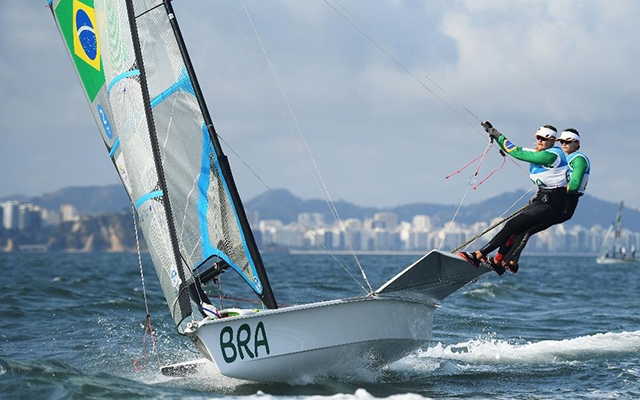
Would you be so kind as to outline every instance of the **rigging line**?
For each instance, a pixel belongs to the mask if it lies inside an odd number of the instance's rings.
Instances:
[[[455,110],[443,99],[427,86],[394,57],[381,46],[369,35],[333,6],[328,0],[324,0],[326,4],[330,7],[354,28],[358,31],[368,40],[396,64],[436,98],[464,122],[474,129],[475,132],[481,135],[484,135],[479,131],[467,120]],[[426,78],[440,90],[474,118],[481,123],[483,121],[454,97],[446,91],[433,79],[427,75]],[[332,0],[354,19],[364,26],[366,25],[361,22],[350,12],[336,0]],[[510,161],[526,172],[514,159]]]
[[[236,156],[239,160],[262,184],[278,201],[283,207],[287,206],[277,194],[255,171],[224,139],[222,136],[218,135],[220,140],[228,149],[232,153]],[[369,291],[363,286],[340,260],[325,246],[321,244],[320,246],[346,271],[363,290],[366,293],[371,293],[373,290],[369,284]],[[299,219],[297,219],[297,222],[304,227],[307,232],[315,239],[317,236],[312,232],[311,228]],[[352,248],[351,252],[355,252]]]
[[[267,189],[278,201],[283,207],[287,207],[282,200],[270,186],[259,176],[229,144],[219,135],[219,138],[227,147],[245,166]],[[361,284],[349,270],[327,247],[322,244],[319,245],[323,248],[344,270],[362,289],[366,294],[371,293],[373,290],[369,284],[369,291]],[[297,219],[297,222],[304,227],[307,232],[315,239],[318,237],[312,232],[311,228],[299,219]],[[351,252],[355,252],[352,248]]]
[[[456,218],[463,203],[469,192],[469,188],[473,187],[474,190],[496,172],[504,165],[506,157],[504,157],[501,166],[493,171],[479,183],[475,184],[480,165],[472,177],[469,178],[469,185],[455,213],[446,230],[441,243],[438,249],[441,250],[451,227]],[[525,206],[513,214],[489,229],[457,248],[456,251],[466,246],[492,229],[521,211],[527,206]],[[499,218],[506,214],[510,210],[530,192],[536,185],[534,184],[522,195],[517,199],[501,214]],[[484,160],[484,157],[492,147],[493,141],[491,141],[482,156]]]
[[[370,293],[372,290],[365,273],[346,233],[342,221],[335,208],[332,201],[329,196],[328,204],[334,218],[340,223],[341,231],[350,250],[369,288],[368,292],[364,287],[353,275],[342,262],[341,262],[323,246],[322,246],[354,280],[365,292]],[[287,117],[270,85],[268,80],[256,58],[254,53],[250,50],[251,54],[256,65],[260,71],[263,79],[269,90],[275,104],[280,112],[284,122],[301,150],[302,149],[294,131],[289,122]],[[266,59],[270,66],[281,93],[289,109],[290,114],[293,118],[303,141],[306,142],[299,126],[295,120],[295,116],[278,81],[277,76],[258,34],[245,5],[245,11],[264,53]],[[282,204],[284,204],[271,188],[225,140],[222,136],[218,135],[220,139],[238,158],[248,169],[274,196]],[[227,8],[231,15],[244,41],[246,46],[250,49],[250,47],[242,29],[235,15],[228,2],[226,2]],[[316,174],[313,174],[315,180],[322,191],[321,183],[318,180],[317,174],[322,179],[318,168],[314,161],[313,165],[315,166]],[[299,223],[314,237],[316,237],[305,224],[298,220]],[[310,150],[307,145],[307,154],[313,159]],[[312,165],[307,158],[308,167],[313,171]],[[325,196],[329,195],[325,185]]]
[[[404,71],[435,97],[452,112],[463,121],[472,126],[468,121],[441,97],[431,89],[414,74],[410,71],[393,56],[380,45],[368,34],[354,23],[335,7],[326,0],[323,1],[330,7],[348,23],[376,47],[388,57],[400,68]],[[346,10],[346,8],[338,3],[337,0],[333,1],[343,9]],[[466,107],[464,109],[468,111]],[[475,115],[471,114],[476,118]]]
[[[224,309],[224,305],[223,301],[222,290],[221,276],[218,277],[217,287],[219,298],[220,309]]]
[[[521,212],[529,206],[527,204],[506,217],[496,222],[484,230],[484,231],[468,240],[468,241],[459,246],[451,251],[452,254],[464,248],[477,239],[513,217]]]
[[[429,76],[427,74],[426,78],[430,81],[440,90],[446,95],[454,101],[457,105],[465,110],[478,121],[482,123],[482,120],[474,114],[466,107],[439,85]],[[529,173],[518,163],[513,158],[509,158],[511,162],[527,174]],[[466,119],[462,118],[470,127],[474,128],[474,131],[482,136],[486,135],[479,130],[475,130],[474,126],[469,122]],[[470,164],[471,164],[482,156],[479,156],[466,165],[458,171],[448,176],[447,178],[466,168]],[[498,146],[497,148],[500,154],[505,158],[507,158],[505,152]],[[490,176],[497,171],[493,171],[489,176]],[[498,169],[502,169],[502,165],[498,168]],[[485,181],[484,180],[480,183],[476,187]],[[491,142],[493,143],[493,139]],[[504,165],[504,158],[503,163]]]
[[[283,207],[287,207],[282,200],[276,193],[241,157],[223,138],[219,136],[221,142],[225,144],[229,149],[245,166],[267,189],[278,201]],[[335,260],[344,270],[362,289],[366,294],[373,292],[373,290],[370,285],[368,291],[349,270],[327,247],[322,244],[320,244],[323,250]],[[299,219],[297,219],[297,222],[304,227],[308,234],[309,234],[315,239],[318,237],[312,232],[311,228]],[[352,248],[351,252],[355,252]]]
[[[480,159],[479,165],[473,175],[469,179],[468,185],[466,190],[450,222],[447,224],[446,229],[441,242],[437,250],[441,250],[448,235],[449,231],[452,227],[462,206],[463,205],[471,187],[475,188],[480,184],[475,185],[480,168],[486,156],[490,150],[493,144],[493,140],[490,140],[487,146],[482,154],[466,165],[461,169],[453,174],[447,176],[447,178],[461,171],[474,162],[479,159]],[[482,182],[487,179],[486,177]],[[504,158],[503,161],[504,164]]]
[[[534,185],[531,187],[510,205],[498,218],[502,219],[493,224],[481,233],[473,237],[466,242],[451,251],[451,253],[456,253],[456,252],[465,248],[474,241],[485,234],[521,212],[529,206],[529,203],[519,209],[515,211],[507,217],[502,218],[506,213],[510,210],[532,190],[536,186]]]
[[[364,36],[368,40],[381,51],[425,89],[438,99],[443,104],[459,118],[473,128],[473,125],[459,113],[446,101],[427,86],[402,64],[379,44],[368,34],[364,30],[359,27],[329,2],[329,0],[324,0],[326,4],[330,7],[354,28]],[[447,92],[430,77],[426,76],[427,79],[431,82],[441,91],[479,122],[483,122],[478,117],[451,95]],[[350,15],[352,15],[349,11],[336,0],[332,0]],[[475,132],[482,135],[480,131],[474,128]],[[513,159],[512,161],[514,164],[519,165]],[[501,149],[499,150],[504,157],[504,155]],[[359,22],[357,18],[353,18]]]
[[[138,231],[138,227],[136,219],[137,212],[133,203],[131,203],[132,209],[132,216],[134,227],[137,254],[140,272],[141,282],[146,316],[145,331],[143,336],[142,365],[139,369],[137,365],[139,359],[134,360],[134,367],[137,371],[141,371],[146,366],[147,354],[147,349],[146,342],[147,334],[150,334],[152,344],[151,353],[156,356],[158,362],[160,362],[159,355],[156,350],[156,341],[151,322],[151,316],[149,311],[143,267]]]
[[[197,309],[198,312],[202,312],[202,303],[209,303],[209,298],[203,298],[203,294],[207,296],[202,287],[202,280],[198,277],[195,274],[192,267],[189,262],[184,256],[181,251],[180,255],[185,267],[194,283],[194,285],[200,285],[201,290],[196,289],[195,291],[197,295],[197,300],[190,292],[189,296],[193,301],[198,300]],[[184,278],[187,278],[186,274]]]
[[[244,160],[219,134],[218,136],[220,140],[240,161],[262,184],[284,208],[286,206],[280,197],[276,193]],[[320,243],[320,247],[339,264],[345,272],[360,286],[365,293],[371,293],[373,290],[370,284],[368,291],[343,263],[324,245]],[[317,237],[306,224],[299,219],[297,219],[298,223],[304,227],[307,232],[315,239]],[[352,248],[351,252],[355,252]]]
[[[327,204],[334,218],[338,223],[342,234],[361,272],[363,278],[371,291],[372,289],[365,272],[357,256],[349,238],[346,233],[346,229],[328,190],[315,160],[291,106],[279,80],[274,67],[267,53],[251,17],[244,1],[242,1],[243,8],[248,19],[265,58],[269,66],[270,70],[294,124],[302,143],[306,149],[307,161],[311,163],[314,178],[321,191],[324,193]],[[292,134],[295,133],[287,123]]]
[[[471,189],[471,185],[468,185],[466,190],[451,220],[447,225],[446,223],[446,229],[443,236],[442,240],[437,250],[441,250],[449,233],[449,231],[453,225],[454,222],[468,194],[470,189]],[[471,178],[475,180],[475,177]]]
[[[330,7],[354,28],[396,64],[424,88],[428,91],[465,123],[474,129],[475,132],[484,136],[483,133],[478,130],[466,119],[461,115],[442,98],[427,86],[379,44],[369,35],[364,30],[360,28],[341,12],[334,7],[328,0],[324,0],[326,4]],[[483,121],[478,117],[465,106],[438,84],[434,79],[427,75],[426,78],[441,91],[455,102],[459,106],[463,109],[479,122]],[[350,12],[336,0],[333,0],[336,4],[354,19],[364,26],[366,25],[361,22]],[[516,165],[524,171],[524,170],[515,160],[511,160],[512,163]]]
[[[132,202],[132,211],[135,237],[137,253],[140,271],[141,281],[142,286],[145,309],[146,314],[149,315],[149,311],[146,292],[146,288],[143,269],[143,265],[142,263],[140,246],[138,232],[138,226],[136,220],[136,211],[134,206]]]
[[[487,180],[494,174],[498,171],[505,165],[506,157],[507,156],[503,156],[502,162],[500,166],[492,171],[483,179],[480,182],[473,186],[474,191],[475,190],[482,184]],[[480,167],[479,165],[478,170]]]
[[[450,174],[446,176],[445,175],[445,179],[448,179],[460,173],[480,158],[485,156],[486,152],[483,152],[472,160],[470,161],[462,167]]]
[[[331,4],[326,0],[324,2],[337,13],[348,23],[359,32],[368,40],[394,62],[397,66],[403,70],[424,88],[439,100],[444,105],[464,122],[471,126],[471,124],[442,98],[427,86],[416,76],[380,45],[376,41]],[[447,229],[440,245],[439,250],[443,245],[449,230],[459,211],[469,191],[468,187],[466,192],[455,213],[452,220]],[[343,10],[348,11],[349,15],[353,15],[343,6],[336,0],[334,0],[335,4],[339,5]],[[480,122],[483,122],[466,108],[466,107],[462,107]],[[446,94],[448,94],[439,85],[435,85]],[[488,148],[482,156],[483,160],[488,150]],[[436,83],[431,79],[429,78],[430,81]],[[354,17],[357,22],[359,20]],[[477,177],[477,170],[475,174]],[[480,132],[476,129],[478,133]]]
[[[492,147],[493,142],[491,139],[483,152],[478,156],[469,162],[461,168],[450,174],[444,177],[448,179],[453,176],[458,174],[471,165],[476,161],[480,159],[480,161],[472,177],[476,179],[479,173],[479,171],[483,163],[486,156]],[[503,162],[504,164],[504,157]]]
[[[300,138],[306,150],[306,154],[308,157],[307,161],[311,163],[313,167],[312,169],[314,177],[319,188],[325,195],[326,202],[335,220],[338,222],[341,233],[355,260],[361,272],[363,279],[371,291],[373,290],[369,282],[365,272],[357,256],[349,238],[346,233],[346,229],[328,190],[315,160],[291,106],[279,80],[274,67],[268,55],[244,1],[245,0],[241,0],[246,15],[250,23],[257,40],[263,52],[263,54],[269,66],[270,70],[286,106]]]
[[[466,111],[479,122],[483,121],[479,118],[477,116],[461,103],[454,97],[450,94],[436,82],[429,76],[427,74],[426,79],[428,80],[455,102],[457,105]]]

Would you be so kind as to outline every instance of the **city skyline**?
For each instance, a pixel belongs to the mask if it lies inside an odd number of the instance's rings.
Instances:
[[[425,252],[433,249],[458,250],[470,245],[481,246],[502,227],[496,224],[500,219],[470,224],[454,222],[435,224],[429,215],[415,214],[410,222],[400,220],[397,214],[389,211],[379,212],[363,219],[349,218],[342,221],[327,222],[322,213],[306,212],[298,214],[297,221],[286,223],[276,219],[261,219],[257,211],[248,211],[248,217],[258,245],[263,251],[285,249],[289,251],[321,251],[376,252],[380,251],[403,252]],[[586,226],[576,225],[569,227],[562,224],[535,235],[527,246],[527,253],[569,253],[598,254],[606,247],[608,254],[628,248],[631,255],[635,256],[635,249],[640,248],[640,233],[627,229],[621,229],[617,248],[610,248],[607,239],[612,234],[608,226]],[[0,203],[0,232],[27,232],[67,222],[81,223],[88,220],[80,216],[74,206],[67,204],[61,205],[59,210],[51,210],[28,203],[9,201]],[[47,243],[21,243],[16,248],[28,251],[48,251]],[[13,245],[0,243],[0,250],[6,251]],[[123,251],[122,243],[118,240],[119,251]],[[11,236],[2,235],[10,241]],[[490,226],[494,226],[493,230],[486,230]]]

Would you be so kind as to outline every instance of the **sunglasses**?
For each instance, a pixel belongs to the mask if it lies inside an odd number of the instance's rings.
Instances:
[[[567,145],[572,143],[575,141],[570,140],[572,141],[564,140],[558,140],[558,142],[562,145],[568,144]]]
[[[536,136],[536,140],[540,141],[544,141],[545,142],[551,140],[552,140],[552,138],[548,138],[540,136]]]

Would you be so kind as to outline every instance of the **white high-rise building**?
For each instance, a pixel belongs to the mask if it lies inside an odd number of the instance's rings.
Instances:
[[[62,220],[63,222],[70,221],[74,221],[78,220],[78,216],[76,207],[70,204],[64,204],[60,206],[60,211],[62,215]]]
[[[302,224],[308,229],[316,229],[325,226],[324,215],[320,213],[299,213],[298,216],[298,221]]]
[[[397,214],[388,212],[382,212],[374,214],[374,228],[380,228],[384,229],[388,231],[394,231],[398,224],[398,218]]]
[[[415,215],[412,219],[412,227],[413,231],[418,232],[426,232],[430,230],[431,230],[432,226],[431,219],[429,216],[425,215]]]
[[[10,201],[1,204],[3,211],[3,215],[2,222],[4,229],[18,229],[19,225],[19,203],[14,201]]]

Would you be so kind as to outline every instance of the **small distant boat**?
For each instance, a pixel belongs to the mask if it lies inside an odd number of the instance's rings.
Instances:
[[[637,261],[635,255],[636,249],[632,246],[629,253],[621,243],[622,220],[623,202],[621,202],[615,220],[609,228],[606,235],[598,257],[595,261],[599,264],[611,264],[634,263]]]

